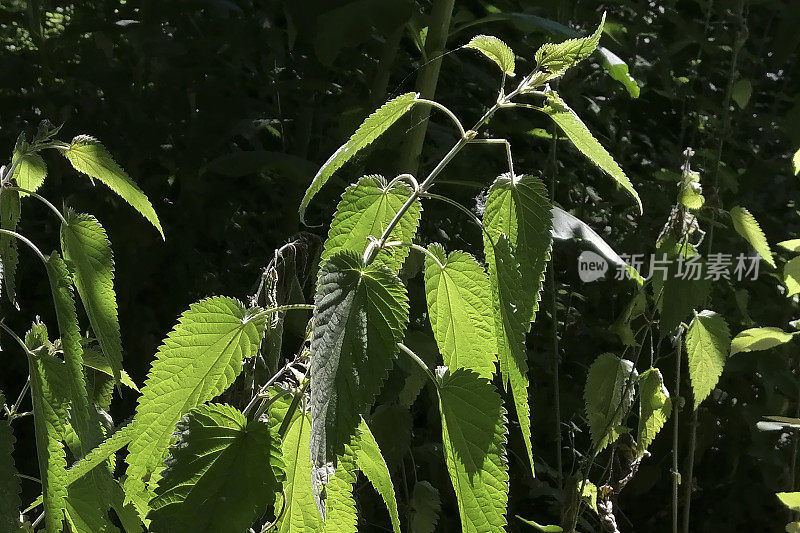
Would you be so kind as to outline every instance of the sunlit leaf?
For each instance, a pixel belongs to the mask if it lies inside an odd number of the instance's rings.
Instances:
[[[619,435],[619,427],[622,421],[627,415],[633,402],[634,394],[634,384],[638,376],[631,361],[621,359],[612,353],[606,353],[599,356],[590,367],[584,392],[585,406],[593,443],[597,450],[601,450],[614,441]]]
[[[730,213],[734,228],[759,254],[764,261],[774,268],[776,267],[768,242],[760,226],[751,213],[745,208],[737,206],[730,210]]]
[[[730,335],[727,323],[720,314],[705,310],[697,314],[690,325],[685,338],[690,380],[693,392],[695,410],[710,393],[716,385],[722,373],[731,345]]]
[[[470,40],[464,47],[474,49],[480,52],[492,61],[496,63],[503,73],[511,77],[514,77],[515,65],[515,55],[511,48],[505,43],[497,37],[485,35],[478,35]]]
[[[637,452],[640,456],[651,444],[670,416],[672,408],[672,404],[668,390],[664,385],[663,378],[658,368],[651,368],[641,374],[638,381],[640,406],[638,431],[636,439],[637,443]]]
[[[759,327],[745,330],[736,335],[731,342],[730,351],[730,356],[742,352],[747,352],[767,350],[789,342],[800,332],[795,332],[789,333],[777,327]]]

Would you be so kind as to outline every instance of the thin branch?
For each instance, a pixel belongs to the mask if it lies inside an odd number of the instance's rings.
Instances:
[[[39,200],[47,206],[61,221],[64,225],[68,225],[67,221],[61,212],[48,200],[44,197],[33,191],[27,190],[19,187],[13,186],[7,186],[6,189],[21,192],[29,195]]]
[[[457,117],[450,109],[443,105],[435,101],[423,98],[419,98],[414,101],[416,102],[426,104],[439,110],[446,114],[452,121],[458,129],[462,138],[466,137],[466,133],[463,126],[460,121]]]
[[[481,139],[475,138],[468,141],[471,144],[504,144],[506,149],[507,161],[512,181],[516,182],[516,177],[514,171],[512,155],[511,150],[511,146],[509,141],[505,139]]]
[[[401,343],[397,343],[397,345],[401,351],[410,357],[426,374],[434,385],[438,388],[438,383],[433,373],[424,361],[418,356],[408,347]]]
[[[23,242],[31,248],[41,260],[45,264],[47,263],[47,259],[37,246],[31,241],[25,237],[18,233],[13,231],[4,229],[0,229],[0,233],[9,235]]]

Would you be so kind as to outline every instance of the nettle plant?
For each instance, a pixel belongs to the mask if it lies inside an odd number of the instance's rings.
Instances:
[[[163,233],[156,215],[144,194],[95,139],[81,135],[68,144],[53,139],[59,130],[44,124],[30,143],[21,138],[2,177],[0,251],[7,295],[14,301],[18,245],[28,245],[43,262],[51,284],[59,336],[51,341],[47,327],[37,320],[23,339],[0,322],[28,358],[29,378],[14,404],[6,404],[0,439],[0,529],[62,531],[233,531],[357,531],[359,521],[353,489],[360,471],[384,500],[393,531],[401,531],[401,517],[389,469],[367,420],[383,383],[398,357],[419,366],[419,374],[434,386],[441,418],[443,453],[464,531],[499,531],[506,527],[509,484],[507,453],[509,411],[516,418],[533,475],[526,336],[536,315],[553,239],[583,239],[633,274],[638,294],[618,324],[626,345],[640,354],[646,343],[635,335],[651,335],[656,311],[664,331],[680,330],[682,315],[673,313],[670,328],[663,323],[671,308],[655,294],[675,293],[667,284],[647,283],[584,223],[553,205],[542,179],[515,171],[509,141],[485,136],[482,131],[496,112],[511,109],[533,110],[550,117],[572,144],[633,197],[641,213],[641,202],[624,172],[549,83],[596,50],[603,24],[590,36],[542,46],[535,55],[536,68],[506,94],[506,82],[515,76],[515,53],[498,38],[481,35],[466,44],[494,62],[503,74],[497,99],[468,130],[447,107],[411,92],[392,99],[367,118],[350,139],[321,167],[300,204],[301,220],[312,199],[334,173],[416,106],[429,106],[447,115],[458,131],[458,141],[423,179],[404,173],[390,180],[374,175],[364,176],[343,193],[321,253],[313,305],[303,302],[297,271],[317,264],[299,240],[279,249],[247,304],[226,296],[203,299],[185,311],[159,348],[141,392],[123,370],[111,247],[102,226],[93,216],[60,210],[36,192],[47,176],[42,150],[55,149],[82,173],[109,186]],[[563,529],[574,530],[585,508],[592,508],[606,525],[613,523],[612,498],[631,476],[612,483],[591,483],[592,465],[600,452],[625,434],[631,475],[670,413],[670,396],[656,367],[637,373],[637,360],[603,353],[590,368],[586,391],[586,410],[592,441],[565,505]],[[472,144],[496,144],[507,153],[508,168],[490,185],[481,218],[450,198],[429,191],[455,154]],[[416,236],[424,201],[445,201],[481,227],[485,264],[466,252],[419,244]],[[720,374],[719,355],[729,343],[727,329],[717,316],[702,310],[689,325],[686,340],[696,404],[707,396]],[[406,282],[398,275],[412,249],[424,256],[424,285],[430,325],[442,360],[430,364],[406,345],[409,308]],[[42,496],[24,509],[20,500],[20,475],[14,469],[12,425],[31,413],[34,423]],[[22,201],[41,200],[61,221],[61,251],[46,255],[18,231]],[[436,530],[439,492],[422,481],[416,485],[407,526],[414,531]],[[289,361],[280,357],[281,333],[287,313],[312,311],[305,340]],[[674,254],[689,255],[687,210],[700,208],[695,197],[681,208],[662,244]],[[122,393],[140,392],[133,418],[117,425],[108,414],[115,388]],[[82,337],[73,288],[83,304],[93,337]],[[401,406],[408,409],[424,384],[410,379]],[[638,395],[640,406],[636,436],[624,424]],[[753,243],[755,220],[739,213],[741,232]],[[681,191],[697,191],[687,163]],[[631,324],[644,316],[646,326],[634,334]],[[21,411],[29,391],[33,411]],[[508,393],[512,405],[505,406],[498,386]],[[562,529],[528,522],[549,532]],[[650,306],[645,290],[655,286]]]

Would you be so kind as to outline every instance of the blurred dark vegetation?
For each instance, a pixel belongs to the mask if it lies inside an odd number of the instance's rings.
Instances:
[[[417,44],[431,9],[430,2],[409,0],[303,0],[260,2],[244,0],[156,1],[91,0],[72,2],[3,0],[0,10],[0,142],[9,157],[18,133],[32,132],[43,117],[64,125],[62,138],[82,133],[97,136],[150,197],[166,231],[166,243],[128,206],[51,157],[44,196],[97,216],[108,230],[116,257],[116,281],[127,371],[141,384],[158,344],[182,310],[197,299],[218,293],[246,298],[275,248],[301,229],[295,208],[315,171],[370,111],[389,97],[413,89],[418,68],[426,62]],[[479,32],[498,35],[514,48],[524,74],[541,42],[553,39],[522,15],[538,15],[586,32],[596,26],[604,9],[610,18],[602,43],[627,62],[642,91],[635,100],[592,59],[568,74],[558,89],[625,169],[642,196],[646,215],[638,217],[628,198],[563,141],[558,144],[555,201],[589,223],[621,253],[649,253],[673,203],[683,148],[694,147],[708,202],[727,208],[743,204],[757,217],[771,243],[800,236],[800,180],[792,174],[790,157],[800,145],[800,69],[798,65],[800,2],[772,0],[558,1],[457,1],[446,49],[455,50]],[[794,415],[798,399],[797,346],[731,359],[715,395],[700,408],[692,531],[778,531],[788,518],[773,493],[791,489],[792,440],[774,433],[758,433],[754,424],[764,415]],[[587,366],[603,351],[621,352],[621,342],[608,329],[632,296],[632,285],[612,280],[583,285],[576,275],[577,246],[558,244],[555,253],[566,474],[587,447],[582,395]],[[555,488],[551,313],[545,304],[529,338],[537,480],[530,477],[517,427],[510,430],[511,494],[508,530],[525,528],[514,515],[554,524],[563,494]],[[439,423],[427,390],[416,403],[411,418],[380,408],[372,423],[391,464],[401,507],[416,479],[431,481],[445,496],[440,531],[457,530],[457,513],[441,455]],[[669,528],[670,444],[668,425],[616,507],[621,528],[628,531],[665,531]],[[760,280],[737,285],[716,283],[711,308],[725,315],[734,333],[753,324],[784,327],[797,316],[797,305],[781,295],[779,278],[763,262]],[[444,56],[436,97],[471,124],[495,98],[498,82],[495,69],[469,50]],[[311,205],[309,220],[320,225],[329,220],[343,188],[363,173],[395,174],[400,169],[402,140],[417,125],[405,122],[333,179]],[[512,141],[517,169],[552,177],[551,142],[535,133],[548,122],[531,111],[499,112],[489,130]],[[458,156],[443,175],[438,189],[469,205],[505,166],[502,150],[478,146]],[[480,254],[480,233],[456,210],[428,201],[425,205],[420,238]],[[35,258],[23,253],[20,275],[21,312],[8,310],[6,321],[17,331],[25,331],[37,313],[52,324],[48,288]],[[38,205],[27,201],[21,230],[47,251],[58,247],[55,220]],[[0,368],[0,389],[13,398],[26,374],[21,356],[6,343]],[[455,137],[448,123],[437,119],[429,127],[422,169],[437,161]],[[360,484],[357,491],[365,531],[380,530],[389,522],[375,493]],[[18,466],[23,473],[36,473],[32,437],[20,423]],[[721,221],[714,247],[729,254],[744,251],[743,242]],[[731,81],[748,80],[753,90],[747,102],[724,104]],[[424,293],[412,284],[413,324],[423,331]],[[656,361],[671,387],[673,362],[666,341]],[[117,423],[131,414],[135,399],[127,395],[112,408]],[[286,337],[286,353],[296,350],[301,330]],[[732,65],[737,34],[747,37]],[[39,489],[29,483],[25,495],[33,499]],[[390,380],[383,397],[398,391]],[[600,527],[589,519],[583,530]],[[310,229],[324,237],[325,227]]]

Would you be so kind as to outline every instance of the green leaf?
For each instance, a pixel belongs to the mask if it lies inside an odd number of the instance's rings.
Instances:
[[[670,238],[665,240],[663,244],[659,246],[656,252],[656,257],[660,259],[665,256],[670,260],[666,277],[656,273],[652,279],[653,295],[660,314],[659,329],[662,337],[672,333],[683,321],[687,322],[694,309],[703,305],[711,289],[711,279],[695,279],[692,264],[705,273],[705,266],[702,259],[691,244],[685,243],[681,244]]]
[[[281,444],[282,458],[285,468],[286,480],[284,486],[284,509],[279,521],[277,532],[282,533],[317,532],[325,531],[324,525],[315,503],[312,485],[312,466],[310,454],[311,418],[303,409],[296,409],[286,431]],[[291,399],[283,399],[275,402],[270,411],[270,419],[276,425],[280,425],[287,413]]]
[[[795,175],[796,175],[800,174],[800,149],[798,149],[795,153],[792,159],[793,170]]]
[[[791,252],[800,253],[800,239],[792,239],[790,240],[784,241],[777,243],[777,245]]]
[[[369,236],[380,237],[396,214],[412,194],[412,190],[406,183],[397,182],[390,187],[382,175],[363,176],[359,181],[346,189],[339,204],[331,225],[321,258],[325,260],[342,251],[349,251],[362,256],[366,248]],[[389,241],[411,242],[416,233],[420,218],[421,206],[419,201],[415,200],[401,218],[389,237]],[[398,246],[381,250],[374,260],[380,264],[384,264],[394,271],[398,272],[409,252],[409,246]]]
[[[636,200],[640,215],[643,212],[641,201],[631,182],[624,172],[613,158],[592,134],[583,122],[555,91],[549,91],[547,95],[547,99],[543,110],[559,127],[566,135],[578,150],[603,171],[611,177]]]
[[[15,170],[13,177],[18,187],[34,192],[38,190],[43,184],[45,180],[47,172],[46,164],[43,158],[38,153],[27,153],[22,155],[15,153],[13,157],[15,158],[19,157],[19,161]],[[21,196],[27,196],[27,193],[20,193]]]
[[[72,279],[66,265],[56,252],[47,257],[46,266],[54,303],[64,357],[66,373],[70,390],[72,423],[80,441],[82,454],[86,453],[102,441],[102,432],[100,424],[93,407],[90,409],[83,368],[83,351],[79,326],[72,288]]]
[[[485,35],[479,35],[471,39],[469,43],[465,45],[465,48],[470,48],[480,52],[489,59],[497,64],[503,73],[510,77],[515,76],[515,55],[511,48],[505,43],[497,37]]]
[[[305,212],[311,200],[336,171],[340,168],[358,152],[370,144],[382,134],[393,124],[412,108],[418,96],[417,93],[406,93],[391,100],[386,103],[367,118],[345,144],[340,147],[322,166],[314,177],[301,202],[299,212],[301,221],[305,222]]]
[[[774,268],[776,267],[770,248],[765,236],[758,223],[749,211],[745,208],[737,206],[729,210],[731,215],[734,228],[759,254],[764,261]]]
[[[731,341],[727,323],[721,315],[705,310],[696,315],[690,326],[685,339],[690,379],[694,396],[694,410],[707,397],[716,385],[722,373],[728,353],[731,348]]]
[[[502,405],[502,399],[492,384],[471,371],[464,369],[459,369],[442,377],[438,387],[445,459],[452,484],[456,494],[463,532],[500,531],[505,528],[509,485],[508,467],[505,448],[507,432],[505,410]]]
[[[357,467],[367,478],[384,501],[389,512],[392,528],[395,533],[400,533],[400,523],[395,492],[389,471],[378,444],[368,426],[362,417],[357,431],[355,445],[355,463]]]
[[[6,288],[6,293],[11,303],[16,305],[16,272],[19,259],[17,239],[10,235],[2,233],[0,237],[0,264],[2,264],[2,281]],[[19,192],[3,188],[0,191],[0,229],[15,231],[21,217],[21,208]]]
[[[448,256],[441,245],[433,244],[428,248],[432,256],[425,256],[425,289],[431,326],[445,365],[451,369],[464,368],[472,370],[490,381],[495,371],[496,344],[490,306],[490,289],[489,280],[484,270],[471,255],[456,250]]]
[[[537,70],[545,74],[542,78],[536,77],[538,82],[542,83],[560,76],[569,69],[593,53],[599,42],[605,21],[605,12],[600,24],[593,34],[586,37],[570,39],[560,43],[547,43],[540,47],[534,56],[537,63]]]
[[[741,109],[745,108],[749,102],[753,91],[752,83],[747,79],[740,79],[733,84],[732,88],[731,97]]]
[[[19,525],[19,513],[21,505],[21,486],[17,471],[14,463],[13,452],[16,441],[13,432],[10,420],[0,420],[0,495],[0,531],[16,532]],[[5,398],[0,391],[0,410],[5,403]]]
[[[777,327],[759,327],[745,330],[736,335],[731,342],[730,351],[730,356],[742,352],[747,352],[767,350],[791,341],[799,332],[788,333]]]
[[[242,361],[255,355],[262,340],[265,327],[265,318],[246,308],[237,300],[225,297],[214,297],[194,303],[181,316],[178,322],[159,348],[138,402],[132,426],[128,431],[130,442],[126,459],[128,466],[124,488],[130,499],[148,488],[152,490],[159,478],[159,468],[166,454],[175,423],[192,409],[209,401],[227,389],[241,372]],[[118,442],[123,442],[126,435],[121,435]],[[146,487],[144,480],[150,476]]]
[[[264,422],[254,420],[249,422],[241,412],[227,404],[210,404],[195,408],[182,418],[176,426],[178,438],[172,448],[156,492],[156,498],[150,502],[153,529],[160,531],[194,531],[240,533],[252,525],[274,501],[284,477],[281,453],[277,437]]]
[[[83,363],[85,367],[89,368],[109,377],[113,378],[113,371],[110,365],[101,352],[95,349],[85,347],[83,351]],[[123,369],[120,373],[120,383],[139,393],[139,389],[128,374]]]
[[[533,473],[532,446],[530,440],[530,409],[528,397],[528,367],[525,340],[526,331],[530,328],[529,316],[521,300],[522,277],[519,270],[518,261],[510,247],[507,235],[501,234],[491,243],[484,232],[484,244],[492,295],[492,314],[494,318],[496,346],[500,368],[506,388],[510,382],[517,417],[525,443],[530,465]]]
[[[427,481],[418,481],[414,486],[410,501],[409,531],[412,533],[434,533],[439,520],[441,508],[441,500],[439,491]]]
[[[79,135],[74,138],[69,147],[62,152],[76,170],[85,174],[91,178],[99,180],[107,186],[135,209],[158,230],[163,240],[164,234],[160,222],[148,198],[130,177],[114,160],[102,144],[95,138],[85,135]]]
[[[116,297],[114,289],[114,261],[110,242],[104,229],[94,216],[83,214],[78,214],[70,209],[66,214],[67,225],[61,226],[61,244],[65,259],[74,271],[74,282],[91,324],[92,328],[111,369],[116,382],[120,384],[122,365],[122,351]]]
[[[405,287],[394,272],[381,265],[364,266],[357,256],[348,252],[342,252],[331,257],[321,268],[316,290],[313,322],[314,330],[311,342],[311,411],[312,419],[311,456],[317,473],[333,462],[354,433],[362,415],[369,408],[380,389],[397,351],[396,343],[402,340],[408,321],[408,300]],[[323,478],[314,474],[315,481]]]
[[[69,418],[69,405],[68,386],[65,376],[64,364],[52,355],[45,353],[36,356],[29,354],[29,368],[31,393],[33,408],[36,449],[42,486],[45,517],[45,530],[49,533],[60,533],[63,529],[64,512],[66,507],[67,484],[65,451],[60,439]]]
[[[787,262],[784,266],[784,283],[787,289],[786,297],[791,297],[797,294],[800,294],[800,255]]]
[[[638,432],[636,437],[637,445],[637,455],[642,455],[654,440],[656,436],[663,427],[671,414],[672,404],[668,390],[665,386],[659,369],[651,368],[641,374],[638,380],[640,403]]]
[[[586,411],[593,443],[598,452],[614,441],[620,435],[620,425],[628,413],[633,402],[634,394],[633,382],[638,378],[632,362],[610,353],[604,353],[598,357],[590,367],[584,393]]]
[[[800,492],[781,492],[775,494],[783,504],[791,510],[800,512]]]
[[[597,502],[598,490],[596,485],[586,479],[585,483],[578,480],[578,491],[580,491],[580,498],[585,502],[589,509],[593,510],[596,513],[598,513]]]
[[[520,303],[529,322],[534,322],[538,308],[546,266],[549,261],[552,244],[551,230],[552,226],[551,206],[546,188],[540,179],[530,175],[516,176],[512,178],[509,174],[503,174],[496,179],[489,190],[483,220],[486,231],[493,239],[498,239],[501,233],[507,236],[521,274],[524,291],[520,291]]]
[[[641,89],[636,81],[630,74],[628,65],[618,56],[605,47],[598,46],[597,51],[601,57],[601,64],[611,77],[623,85],[630,96],[635,99],[639,97]]]
[[[541,525],[534,521],[525,519],[517,515],[517,518],[524,523],[533,527],[537,530],[546,533],[559,533],[563,532],[563,528],[561,526],[553,525]]]

